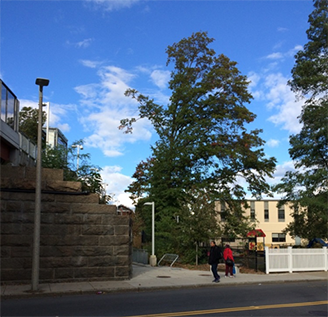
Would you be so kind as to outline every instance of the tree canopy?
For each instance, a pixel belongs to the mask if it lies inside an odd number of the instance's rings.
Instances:
[[[99,202],[105,204],[109,202],[112,198],[110,195],[107,195],[104,187],[102,178],[100,174],[101,168],[93,165],[90,161],[91,158],[89,153],[79,154],[79,159],[81,162],[78,172],[74,166],[78,155],[70,148],[60,145],[52,147],[48,145],[46,145],[45,138],[43,138],[42,147],[42,167],[46,168],[63,169],[64,175],[64,179],[68,181],[80,181],[82,184],[82,190],[99,194]],[[19,114],[19,131],[22,133],[34,143],[37,144],[38,124],[38,110],[30,107],[23,107]],[[43,110],[42,117],[42,126],[46,120],[46,114]],[[73,144],[83,145],[84,141],[82,140],[78,140]]]
[[[37,144],[38,125],[39,119],[39,115],[38,117],[39,110],[35,108],[29,107],[23,107],[19,113],[19,131],[32,141],[35,144]],[[42,126],[46,121],[47,117],[45,112],[43,110],[42,112]]]
[[[134,175],[136,179],[127,190],[135,199],[147,196],[147,200],[156,202],[156,235],[163,238],[163,248],[172,249],[176,246],[178,238],[169,234],[177,227],[175,217],[183,212],[198,197],[205,198],[209,205],[217,200],[226,202],[232,213],[238,217],[240,221],[245,220],[239,203],[234,205],[233,200],[244,200],[247,191],[257,198],[263,194],[270,195],[270,187],[264,178],[272,176],[276,161],[273,157],[267,158],[263,150],[264,141],[259,137],[261,130],[247,130],[246,125],[252,122],[257,116],[245,106],[251,102],[252,97],[247,89],[249,82],[239,71],[236,63],[223,54],[218,55],[208,46],[215,40],[208,37],[207,32],[198,32],[168,47],[166,51],[168,57],[166,66],[174,65],[168,86],[172,93],[168,105],[162,105],[132,89],[127,90],[125,94],[139,101],[139,117],[149,119],[160,139],[152,147],[152,156],[138,165]],[[134,118],[121,120],[121,128],[127,128],[126,132],[132,132]],[[213,231],[202,236],[205,240],[210,235],[218,237],[218,233]],[[237,230],[231,226],[231,235],[245,234]],[[242,187],[238,181],[242,179],[247,183],[247,188]],[[209,220],[217,223],[214,215]]]
[[[288,171],[282,181],[276,188],[281,193],[285,195],[280,204],[290,201],[294,204],[293,220],[285,230],[293,236],[297,236],[311,240],[313,238],[328,238],[327,224],[328,204],[328,87],[328,0],[323,0],[314,1],[314,10],[309,17],[310,26],[307,32],[309,42],[296,55],[295,65],[292,71],[292,78],[289,83],[293,91],[297,93],[299,98],[303,98],[305,102],[299,119],[302,126],[300,133],[291,136],[289,153],[294,162],[295,171]]]

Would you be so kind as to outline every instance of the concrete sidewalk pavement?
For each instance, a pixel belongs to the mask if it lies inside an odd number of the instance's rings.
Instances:
[[[137,265],[133,265],[133,276],[130,280],[114,281],[102,281],[59,283],[49,283],[39,284],[39,290],[35,292],[31,292],[31,285],[1,285],[1,294],[2,298],[15,297],[42,296],[91,293],[101,294],[113,292],[132,291],[140,291],[176,288],[215,287],[242,284],[282,283],[287,282],[325,280],[328,282],[328,272],[310,272],[263,274],[238,274],[233,278],[225,278],[223,272],[219,272],[221,279],[220,283],[212,283],[213,277],[211,271],[204,271],[190,270],[179,268],[142,266]]]

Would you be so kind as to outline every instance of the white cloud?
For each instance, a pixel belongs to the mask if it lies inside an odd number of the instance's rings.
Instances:
[[[76,43],[75,45],[80,48],[85,48],[89,46],[93,40],[90,38],[88,38]]]
[[[101,62],[88,60],[80,60],[80,62],[83,66],[91,68],[95,68],[101,65]]]
[[[70,46],[74,46],[78,48],[85,48],[91,45],[91,42],[94,40],[90,38],[77,42],[72,42],[68,40],[67,39],[66,44]]]
[[[156,70],[154,70],[150,75],[153,82],[153,83],[161,89],[163,89],[167,87],[167,84],[170,78],[170,71]]]
[[[88,3],[93,4],[95,8],[98,8],[103,9],[106,11],[110,11],[119,10],[125,8],[129,8],[133,5],[139,2],[141,0],[84,0]]]
[[[102,168],[101,174],[103,181],[107,184],[106,189],[107,194],[114,195],[114,203],[117,205],[122,204],[128,207],[132,208],[133,206],[132,201],[129,197],[130,193],[125,193],[124,190],[130,185],[133,180],[132,178],[127,176],[120,173],[122,167],[116,166],[106,166]]]
[[[285,130],[291,133],[297,133],[300,131],[301,127],[298,117],[301,113],[303,103],[301,100],[296,102],[296,97],[288,85],[288,79],[280,73],[260,74],[250,73],[250,79],[252,80],[252,84],[250,87],[253,95],[255,99],[266,102],[266,106],[269,111],[274,112],[267,120],[271,122]]]
[[[278,29],[278,32],[285,32],[289,30],[288,28],[282,27],[278,27],[277,31]]]
[[[294,57],[295,54],[299,51],[303,49],[304,48],[300,45],[296,45],[295,47],[291,49],[286,52],[275,52],[270,54],[265,57],[265,59],[276,60],[283,60],[286,58]],[[277,44],[275,47],[278,48]]]
[[[275,139],[271,139],[269,140],[268,140],[266,144],[270,147],[273,147],[271,148],[279,146],[280,142],[280,141]]]
[[[107,157],[114,157],[123,155],[126,149],[124,145],[142,141],[148,141],[151,137],[151,126],[147,119],[138,120],[134,125],[133,134],[125,134],[118,129],[121,119],[135,117],[138,115],[138,105],[136,101],[124,96],[124,92],[129,88],[129,84],[137,75],[115,66],[106,66],[99,69],[97,73],[100,79],[99,83],[93,83],[86,85],[75,87],[75,89],[82,97],[81,101],[83,112],[79,120],[85,130],[90,132],[89,136],[85,138],[86,145],[100,149]]]
[[[265,97],[269,101],[267,105],[268,109],[273,109],[277,111],[277,113],[269,117],[269,121],[273,122],[274,124],[282,126],[283,129],[288,131],[292,133],[297,133],[300,131],[301,127],[298,117],[300,115],[303,103],[302,101],[296,101],[295,95],[290,89],[287,83],[288,79],[278,72],[277,74],[271,74],[265,78],[265,85],[268,90]]]
[[[269,59],[282,59],[284,57],[282,53],[278,52],[274,53],[273,53],[267,56],[266,58]]]

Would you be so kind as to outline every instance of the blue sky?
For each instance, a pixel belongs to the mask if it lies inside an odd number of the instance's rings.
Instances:
[[[108,193],[114,194],[114,203],[132,206],[125,190],[130,183],[137,164],[150,156],[150,145],[154,144],[156,136],[149,122],[145,119],[137,121],[132,135],[123,134],[118,128],[120,119],[137,115],[137,104],[123,95],[124,91],[130,87],[154,98],[157,103],[167,105],[170,94],[167,84],[171,68],[166,66],[166,48],[197,31],[207,31],[209,36],[215,39],[211,46],[218,54],[222,53],[238,63],[237,68],[251,80],[249,88],[254,98],[248,108],[258,116],[251,127],[264,129],[261,137],[266,141],[265,152],[268,156],[275,156],[278,161],[275,177],[270,183],[277,183],[287,170],[294,169],[288,153],[290,135],[299,132],[301,127],[297,118],[300,114],[303,101],[296,101],[295,96],[286,84],[290,76],[295,54],[307,42],[308,16],[313,10],[313,1],[187,1],[95,0],[55,1],[1,0],[1,34],[0,76],[20,100],[21,108],[25,106],[38,107],[38,88],[35,84],[36,77],[49,78],[50,85],[44,88],[44,102],[50,102],[50,126],[60,128],[71,144],[80,138],[85,140],[84,153],[90,153],[92,163],[103,168],[102,174]]]

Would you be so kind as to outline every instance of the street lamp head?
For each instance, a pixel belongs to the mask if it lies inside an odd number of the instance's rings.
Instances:
[[[73,148],[78,148],[82,150],[83,150],[83,146],[82,145],[78,145],[74,144],[70,146]]]
[[[44,86],[48,86],[49,84],[49,79],[39,78],[37,78],[35,84],[43,87]]]

